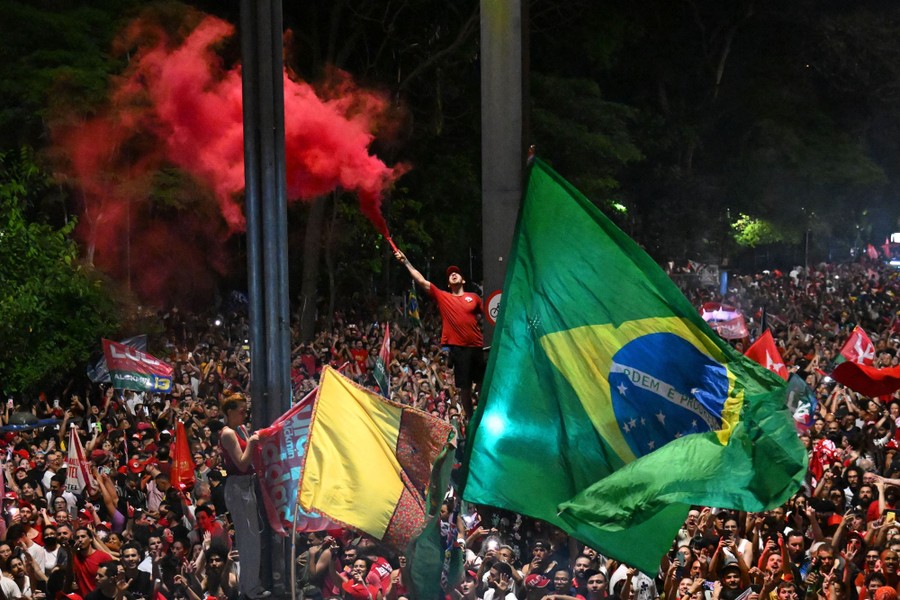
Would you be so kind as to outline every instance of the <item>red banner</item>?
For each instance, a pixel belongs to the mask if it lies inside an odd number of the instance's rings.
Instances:
[[[837,365],[831,375],[834,379],[856,392],[872,398],[891,395],[900,387],[900,366],[880,369],[874,367],[847,361]]]
[[[700,306],[700,313],[703,319],[707,321],[729,321],[741,316],[741,312],[734,307],[729,305],[716,302],[706,302]]]
[[[253,459],[259,481],[268,520],[273,530],[284,536],[289,535],[297,502],[303,459],[304,444],[308,435],[310,421],[318,389],[316,388],[296,404],[269,427],[258,431],[259,441]],[[296,526],[297,531],[319,531],[338,527],[333,522],[314,513],[308,513],[299,508]]]
[[[738,315],[737,317],[723,321],[709,321],[708,323],[712,329],[716,331],[721,338],[725,339],[742,339],[748,336],[749,334],[743,315]]]

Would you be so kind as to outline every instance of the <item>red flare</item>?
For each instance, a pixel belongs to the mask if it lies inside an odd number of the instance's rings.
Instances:
[[[88,121],[76,123],[58,121],[52,130],[62,178],[79,189],[84,203],[80,232],[84,241],[97,251],[96,264],[119,278],[127,270],[136,278],[152,275],[153,281],[135,287],[158,291],[167,282],[191,277],[196,270],[224,273],[225,233],[210,223],[208,207],[211,199],[229,234],[245,229],[245,220],[241,201],[244,185],[241,79],[239,67],[225,68],[215,49],[234,33],[233,25],[208,15],[181,40],[166,32],[185,30],[137,19],[123,32],[117,44],[132,54],[127,72],[115,83],[108,111]],[[390,236],[380,208],[383,195],[409,167],[402,164],[390,167],[368,151],[378,131],[389,130],[395,122],[386,96],[357,87],[348,75],[334,70],[331,81],[317,93],[309,84],[284,77],[285,115],[286,192],[289,200],[311,200],[340,188],[357,194],[362,212],[385,238]],[[169,228],[168,236],[185,242],[180,250],[193,246],[196,254],[179,252],[176,260],[165,256],[150,269],[126,268],[122,242],[127,233]],[[186,174],[189,186],[176,200],[183,208],[204,218],[192,221],[164,206],[155,209],[151,191],[158,189],[157,174],[173,166]],[[148,237],[134,233],[130,237],[132,259],[143,255],[143,248],[133,245]],[[157,247],[159,239],[145,240]],[[160,213],[171,217],[161,223]]]

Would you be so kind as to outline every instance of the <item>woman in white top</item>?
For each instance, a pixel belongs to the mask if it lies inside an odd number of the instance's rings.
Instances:
[[[745,565],[754,565],[754,556],[753,545],[750,540],[740,537],[738,529],[738,521],[734,518],[730,516],[724,521],[723,528],[723,535],[731,535],[734,539],[734,551],[741,554]],[[736,559],[737,557],[733,555],[730,549],[723,548],[724,552]]]

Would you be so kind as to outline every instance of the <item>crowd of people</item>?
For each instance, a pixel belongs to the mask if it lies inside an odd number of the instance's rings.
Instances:
[[[441,510],[447,539],[465,548],[464,580],[445,590],[448,599],[512,600],[617,598],[623,600],[754,600],[764,595],[776,600],[895,600],[900,580],[900,478],[900,397],[864,398],[827,377],[839,350],[855,325],[865,328],[876,346],[875,366],[897,365],[900,358],[900,279],[898,273],[876,263],[855,263],[733,277],[726,296],[700,286],[684,290],[695,305],[718,299],[741,309],[750,321],[751,338],[757,336],[763,311],[788,368],[804,377],[819,399],[812,425],[801,437],[820,468],[811,470],[805,485],[784,505],[756,515],[707,506],[694,507],[656,573],[644,573],[601,554],[540,521],[491,508],[470,506],[451,494]],[[176,370],[171,394],[127,392],[96,384],[29,399],[9,399],[4,424],[17,412],[29,412],[39,419],[56,419],[53,425],[7,432],[0,439],[7,454],[0,537],[0,594],[5,598],[194,600],[266,597],[265,584],[257,578],[259,521],[250,503],[253,487],[251,455],[257,437],[248,426],[250,363],[247,318],[240,311],[208,318],[172,311],[160,317],[164,332],[150,347],[160,348]],[[336,313],[310,342],[297,342],[292,352],[291,374],[295,400],[314,388],[323,365],[333,365],[364,385],[374,386],[375,361],[389,321],[391,340],[389,370],[391,398],[460,425],[462,438],[478,390],[470,384],[462,395],[453,372],[460,354],[446,352],[446,314],[437,307],[448,300],[424,285],[404,256],[397,255],[435,302],[424,301],[421,324],[408,321],[401,303],[391,308],[393,318],[376,321],[370,314]],[[304,598],[361,598],[395,600],[409,597],[406,556],[350,529],[304,533],[296,552],[297,588]],[[67,489],[67,442],[72,427],[82,439],[96,485],[77,493]],[[171,484],[171,443],[178,420],[184,423],[195,468],[193,488]],[[449,295],[466,304],[461,270],[447,269]]]

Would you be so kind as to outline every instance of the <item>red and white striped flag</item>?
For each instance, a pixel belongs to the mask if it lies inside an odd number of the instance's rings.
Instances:
[[[77,434],[76,428],[71,427],[69,433],[67,468],[66,490],[75,493],[80,493],[84,490],[87,489],[89,495],[94,493],[99,489],[90,472],[89,464],[80,440]]]

